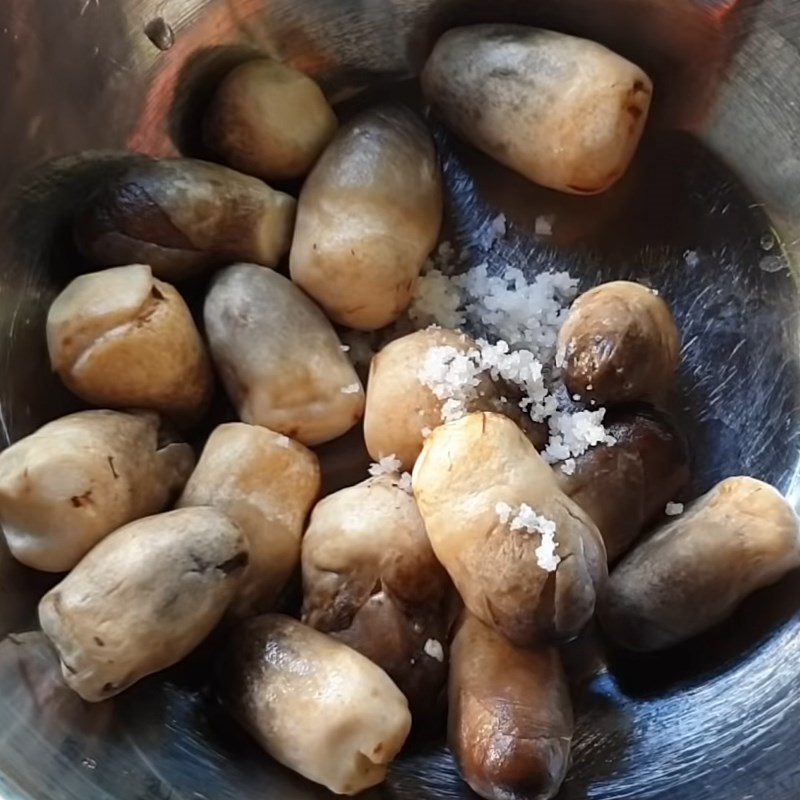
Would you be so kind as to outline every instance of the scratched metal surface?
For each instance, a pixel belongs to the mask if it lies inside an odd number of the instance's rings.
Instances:
[[[454,22],[482,19],[528,21],[600,39],[643,64],[656,78],[658,105],[644,149],[624,183],[600,198],[568,198],[533,187],[437,130],[448,190],[448,218],[452,239],[498,269],[509,262],[529,271],[566,267],[588,285],[617,276],[646,280],[673,304],[684,334],[684,364],[672,405],[690,434],[695,459],[692,495],[729,473],[746,472],[776,483],[797,503],[800,376],[797,264],[800,214],[800,10],[794,0],[770,0],[738,8],[735,2],[672,0],[492,0],[5,0],[0,6],[0,204],[0,435],[13,440],[74,405],[47,370],[42,331],[46,303],[67,277],[83,268],[67,234],[74,200],[120,163],[108,150],[131,149],[150,154],[197,153],[196,122],[211,85],[233,64],[259,50],[279,56],[318,76],[336,99],[414,74],[435,34]],[[665,656],[632,659],[605,652],[590,633],[566,653],[574,688],[578,725],[571,772],[561,795],[566,800],[750,800],[795,800],[800,794],[800,583],[793,576],[748,600],[729,623]],[[204,677],[214,641],[181,666],[99,706],[87,706],[61,686],[52,654],[38,633],[7,637],[0,645],[0,793],[4,800],[217,800],[259,796],[298,800],[330,796],[272,763],[229,723],[208,695]],[[394,765],[388,783],[365,797],[417,800],[470,797],[435,730]],[[0,552],[0,633],[24,629],[48,579],[21,568]],[[485,252],[486,226],[499,211],[509,219],[509,234]],[[534,236],[537,215],[555,215],[552,237]],[[414,98],[407,84],[376,92]]]

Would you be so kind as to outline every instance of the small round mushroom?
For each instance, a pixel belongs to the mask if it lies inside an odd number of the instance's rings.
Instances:
[[[598,530],[582,509],[559,490],[552,471],[520,429],[508,417],[491,413],[474,413],[437,428],[428,439],[413,471],[413,490],[435,554],[450,575],[468,610],[519,646],[534,646],[544,641],[567,640],[576,637],[594,613],[595,599],[607,576],[606,553]]]
[[[243,422],[266,427],[310,445],[320,444],[342,435],[356,424],[363,414],[364,392],[355,370],[343,350],[333,327],[316,305],[290,281],[275,272],[246,264],[236,264],[219,272],[212,282],[204,307],[205,326],[212,355],[228,393]]]
[[[446,679],[446,651],[450,622],[452,588],[447,574],[433,554],[421,516],[412,495],[398,485],[398,478],[384,475],[334,493],[316,504],[303,540],[302,557],[304,598],[303,621],[342,640],[385,670],[407,697],[414,718],[428,714],[435,708]]]
[[[362,113],[344,127],[321,156],[302,189],[298,205],[297,222],[290,257],[291,278],[314,298],[335,323],[363,330],[379,329],[396,320],[411,303],[414,284],[438,237],[443,211],[441,179],[433,139],[425,126],[413,112],[401,106],[382,106]]]
[[[635,152],[647,119],[653,84],[640,68],[595,42],[547,30],[509,24],[485,24],[451,29],[438,40],[421,74],[423,92],[436,113],[462,138],[536,183],[568,193],[593,194],[606,190],[624,174]]]
[[[204,122],[204,131],[206,144],[227,164],[233,168],[268,181],[296,179],[305,176],[335,134],[338,123],[335,115],[318,85],[303,73],[271,59],[261,58],[241,64],[229,73],[215,93]]]
[[[654,291],[635,282],[616,281],[600,285],[576,298],[559,333],[557,361],[564,369],[564,381],[570,393],[602,405],[641,400],[658,401],[673,383],[679,362],[681,338],[673,316],[666,302]]]
[[[191,421],[199,416],[208,405],[213,385],[210,362],[202,340],[186,304],[174,287],[154,278],[150,266],[139,264],[109,269],[81,276],[72,281],[53,302],[47,315],[47,343],[52,367],[70,390],[89,403],[106,407],[151,409],[173,418]]]
[[[339,794],[352,795],[383,782],[388,766],[401,748],[410,730],[411,718],[404,696],[380,668],[348,646],[287,616],[269,614],[240,623],[228,645],[220,672],[221,692],[228,709],[273,758],[307,778]]]
[[[364,419],[364,435],[368,451],[376,461],[388,456],[397,457],[404,470],[411,470],[429,433],[443,422],[446,398],[438,395],[424,379],[426,358],[433,348],[447,348],[437,351],[444,358],[454,355],[465,355],[475,349],[475,343],[468,335],[452,330],[432,327],[406,335],[387,344],[371,361]],[[518,423],[535,443],[542,444],[542,428],[531,421],[514,400],[511,389],[493,381],[483,372],[465,405],[466,411],[489,410],[502,412]]]
[[[476,793],[487,800],[506,800],[513,798],[549,799],[556,795],[565,777],[573,733],[573,714],[566,680],[556,648],[526,649],[515,647],[499,634],[470,614],[465,614],[452,644],[449,689],[448,743],[458,761],[464,779]]]
[[[76,240],[83,253],[100,266],[114,266],[135,263],[149,263],[157,277],[171,281],[193,277],[211,268],[243,259],[273,268],[290,247],[297,201],[290,196],[274,190],[259,180],[219,165],[197,160],[176,158],[157,161],[141,161],[103,187],[80,211],[76,223]]]
[[[708,493],[689,505],[684,513],[659,529],[624,558],[611,575],[605,600],[600,608],[602,626],[616,643],[631,650],[653,651],[669,647],[704,631],[728,617],[744,598],[755,590],[775,582],[800,564],[800,522],[794,510],[775,488],[747,476],[725,479]]]
[[[247,536],[249,547],[249,565],[231,610],[237,616],[272,609],[300,561],[300,546],[305,520],[320,490],[320,469],[316,456],[301,444],[265,428],[241,423],[220,424],[209,436],[198,463],[177,503],[178,507],[211,506],[227,514]]]
[[[72,569],[90,549],[111,532],[134,519],[161,511],[183,487],[194,465],[194,456],[190,446],[173,440],[155,413],[146,412],[126,413],[104,410],[94,410],[72,414],[49,423],[0,453],[0,522],[11,552],[17,560],[31,567],[50,572],[63,572]]]
[[[616,440],[613,445],[601,444],[591,448],[575,459],[574,471],[566,475],[562,464],[555,465],[554,470],[560,489],[583,509],[597,526],[603,538],[610,564],[614,562],[627,551],[644,529],[664,512],[666,504],[675,497],[689,480],[689,458],[685,441],[666,415],[652,408],[642,406],[633,408],[624,408],[607,414],[604,420],[606,431]]]
[[[209,508],[188,508],[136,520],[114,532],[97,545],[63,581],[46,594],[39,604],[40,625],[58,652],[65,682],[86,701],[97,702],[112,697],[146,676],[177,663],[203,641],[219,621],[240,586],[248,559],[246,539],[238,527],[219,511]]]

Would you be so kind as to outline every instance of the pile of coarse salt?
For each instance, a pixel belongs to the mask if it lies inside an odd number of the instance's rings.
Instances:
[[[401,472],[402,462],[393,454],[390,455],[382,457],[378,462],[374,462],[369,466],[368,471],[370,477],[376,478],[386,476],[394,480],[397,487],[410,494],[412,493],[412,484],[410,472]]]
[[[427,386],[436,397],[443,401],[441,413],[443,423],[461,418],[467,413],[469,404],[477,395],[482,370],[478,353],[474,348],[464,352],[450,345],[429,347],[418,371],[418,378],[423,385]]]
[[[557,370],[555,363],[557,336],[579,287],[577,281],[566,272],[545,272],[528,281],[520,268],[508,267],[499,275],[491,275],[485,262],[464,270],[468,253],[457,254],[450,242],[443,242],[429,260],[416,284],[413,301],[406,317],[384,331],[372,333],[368,345],[361,333],[345,338],[354,362],[363,364],[384,344],[413,329],[436,325],[452,329],[462,329],[472,323],[485,332],[492,342],[480,338],[466,354],[453,347],[437,346],[430,349],[420,366],[418,377],[443,403],[442,422],[450,422],[466,414],[484,375],[518,387],[522,395],[520,406],[535,422],[548,421],[550,438],[543,455],[549,463],[561,462],[564,473],[572,474],[576,468],[575,459],[595,445],[615,443],[603,426],[604,409],[571,413],[560,410],[553,391]],[[498,215],[488,225],[494,239],[505,236],[507,224],[504,215]]]
[[[491,275],[487,264],[481,263],[460,274],[449,275],[448,270],[453,267],[453,261],[437,262],[428,266],[416,283],[413,301],[408,313],[412,322],[419,327],[435,324],[450,328],[460,328],[471,320],[494,338],[505,342],[512,347],[523,347],[531,351],[538,360],[548,363],[554,356],[558,332],[566,317],[570,303],[577,293],[577,281],[565,272],[548,272],[538,275],[529,283],[519,268],[509,267],[500,275]],[[450,249],[445,253],[450,258]]]
[[[576,466],[574,459],[584,453],[591,447],[602,444],[611,445],[616,444],[616,439],[606,431],[603,424],[606,409],[586,410],[571,413],[567,412],[555,413],[548,418],[550,437],[542,456],[549,463],[563,461],[562,470],[567,474],[573,474]]]
[[[555,522],[537,514],[528,504],[523,503],[516,509],[504,502],[498,502],[495,507],[495,511],[501,523],[508,524],[510,531],[523,531],[529,533],[539,533],[541,537],[540,545],[536,548],[535,553],[539,567],[548,572],[552,572],[556,570],[561,560],[557,553],[557,543],[555,539],[556,529]]]

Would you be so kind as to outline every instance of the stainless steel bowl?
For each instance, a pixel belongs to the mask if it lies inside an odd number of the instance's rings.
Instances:
[[[588,285],[602,278],[633,275],[653,283],[675,306],[685,337],[684,365],[674,406],[692,435],[696,494],[724,475],[744,472],[772,481],[797,501],[800,430],[800,354],[796,270],[800,236],[800,3],[790,0],[738,4],[733,0],[356,0],[4,0],[0,7],[0,203],[0,435],[9,442],[75,405],[49,373],[42,326],[48,302],[67,276],[84,268],[71,243],[68,224],[76,202],[120,163],[121,151],[202,154],[196,135],[198,115],[214,84],[232,64],[265,51],[317,76],[333,98],[351,106],[393,93],[415,103],[413,77],[438,33],[457,22],[509,20],[527,22],[596,38],[643,65],[655,77],[658,102],[643,151],[623,184],[600,198],[568,198],[533,187],[436,130],[447,179],[449,233],[477,259],[521,265],[532,273],[553,264],[570,268]],[[590,632],[567,653],[578,714],[578,734],[563,798],[793,800],[800,796],[800,587],[792,576],[748,600],[730,623],[666,655],[633,659],[606,652]],[[20,568],[3,552],[0,562],[0,662],[0,792],[5,800],[189,800],[266,797],[290,800],[328,795],[275,765],[228,723],[209,697],[203,677],[213,642],[183,665],[99,706],[87,706],[61,685],[51,652],[33,628],[34,601],[51,579]],[[372,798],[459,798],[469,796],[436,730],[413,743]],[[484,235],[490,220],[502,210],[511,222],[510,234],[486,253]],[[539,214],[556,214],[553,238],[536,237],[533,222]]]

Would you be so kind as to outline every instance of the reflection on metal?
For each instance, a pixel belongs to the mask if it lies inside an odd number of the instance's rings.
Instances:
[[[531,273],[554,266],[575,271],[586,285],[614,277],[643,277],[673,303],[684,334],[684,364],[673,407],[689,431],[695,458],[695,493],[726,475],[743,471],[776,483],[800,502],[800,331],[794,266],[800,246],[800,5],[774,0],[737,8],[731,2],[675,0],[346,0],[4,0],[0,5],[0,205],[0,427],[15,439],[74,404],[49,372],[42,329],[47,304],[66,277],[85,268],[72,243],[69,225],[76,201],[125,162],[115,150],[203,155],[195,131],[212,87],[231,66],[262,52],[287,60],[321,79],[329,93],[353,108],[375,96],[364,86],[417,103],[413,84],[386,84],[415,74],[437,34],[458,21],[523,20],[599,39],[642,64],[655,77],[658,102],[647,141],[631,172],[612,192],[597,198],[571,198],[538,189],[436,130],[446,174],[449,235],[475,259],[520,266]],[[791,579],[748,600],[731,623],[658,659],[601,659],[595,646],[576,649],[587,659],[573,673],[594,676],[577,683],[578,734],[565,799],[710,800],[728,796],[794,800],[800,793],[800,619],[800,588]],[[276,766],[225,720],[206,696],[205,676],[214,641],[179,667],[99,706],[85,705],[61,685],[52,653],[37,634],[0,643],[0,792],[6,800],[135,800],[266,797],[296,800],[329,796]],[[392,771],[388,785],[369,796],[415,800],[469,797],[439,739],[414,743]],[[35,599],[49,581],[16,566],[3,550],[0,554],[0,631],[31,625]],[[166,51],[153,46],[144,25],[166,13],[176,39]],[[510,231],[486,253],[479,232],[501,211]],[[552,236],[536,237],[536,219],[553,219]],[[161,45],[173,38],[162,28]]]

